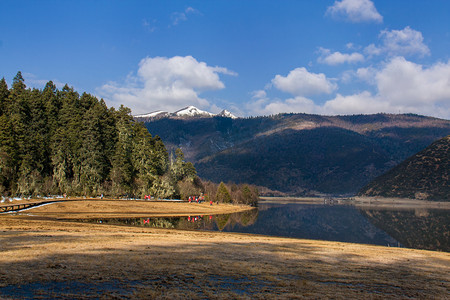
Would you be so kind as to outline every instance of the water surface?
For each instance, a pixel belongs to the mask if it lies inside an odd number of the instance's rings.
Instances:
[[[307,204],[296,202],[283,204],[263,201],[257,209],[240,213],[220,215],[198,215],[186,217],[152,218],[101,218],[78,221],[120,225],[168,228],[187,230],[201,230],[235,232],[297,238],[347,242],[378,245],[444,251],[450,252],[450,216],[448,210],[430,209],[402,209],[373,207],[361,208],[349,205]]]

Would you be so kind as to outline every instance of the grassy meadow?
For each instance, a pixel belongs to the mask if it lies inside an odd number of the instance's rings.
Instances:
[[[185,298],[216,298],[220,299],[241,298],[371,298],[375,299],[396,298],[447,298],[450,293],[450,253],[344,243],[294,239],[232,233],[193,231],[80,223],[55,220],[59,218],[83,214],[90,216],[106,213],[114,215],[132,215],[138,211],[144,210],[147,216],[223,213],[248,209],[243,206],[176,203],[161,203],[143,202],[139,204],[128,201],[105,201],[94,200],[53,204],[30,210],[25,213],[33,216],[9,214],[0,215],[0,298],[22,299],[31,298],[111,299],[144,298],[176,299]]]

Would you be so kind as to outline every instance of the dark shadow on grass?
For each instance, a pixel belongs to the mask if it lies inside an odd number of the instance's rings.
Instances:
[[[47,234],[43,232],[39,234],[35,235],[29,232],[19,231],[5,231],[0,233],[0,253],[4,251],[11,251],[30,248],[40,245],[42,245],[60,242],[65,242],[67,243],[80,241],[84,237],[80,235]]]
[[[251,242],[242,234],[242,242],[181,242],[175,246],[149,245],[141,244],[123,249],[113,248],[103,248],[75,254],[53,253],[37,259],[26,259],[12,263],[0,263],[0,298],[39,298],[48,299],[57,297],[78,299],[101,298],[136,298],[140,297],[157,298],[212,298],[223,297],[230,298],[288,297],[302,296],[309,297],[367,297],[378,298],[393,297],[438,298],[448,296],[450,289],[450,277],[443,271],[450,268],[448,260],[433,259],[444,269],[434,271],[428,260],[415,258],[400,260],[389,264],[371,263],[362,256],[337,251],[331,252],[324,248],[307,243],[300,243],[295,240],[277,243]],[[59,236],[47,236],[43,242],[63,241],[70,247],[83,240],[83,236],[71,236],[67,239]],[[13,251],[25,243],[42,242],[31,236],[24,236],[9,248]]]

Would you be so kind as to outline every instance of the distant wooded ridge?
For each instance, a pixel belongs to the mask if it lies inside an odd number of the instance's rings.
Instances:
[[[396,197],[443,201],[450,201],[450,135],[435,142],[425,149],[409,158],[385,174],[378,177],[362,189],[360,195],[371,196]]]
[[[257,185],[264,195],[316,195],[320,194],[349,195],[355,194],[372,180],[397,165],[405,159],[422,150],[435,141],[450,133],[450,121],[436,118],[410,114],[380,114],[371,115],[327,116],[304,114],[281,114],[272,116],[241,118],[236,119],[221,117],[158,118],[150,120],[142,120],[149,131],[160,136],[168,148],[181,148],[187,160],[193,163],[200,177],[216,182],[245,182]]]

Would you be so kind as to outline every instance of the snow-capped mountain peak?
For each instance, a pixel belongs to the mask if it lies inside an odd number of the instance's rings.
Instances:
[[[225,110],[223,110],[218,114],[217,115],[217,116],[226,117],[234,119],[238,118],[237,117],[227,110],[223,109]]]
[[[144,120],[151,119],[170,118],[172,117],[177,118],[177,117],[181,118],[186,117],[215,117],[213,116],[225,117],[234,119],[238,118],[230,112],[226,110],[222,110],[219,114],[215,114],[205,111],[199,109],[193,106],[188,106],[173,113],[169,113],[165,111],[158,110],[150,113],[144,114],[135,115],[134,117],[138,119]]]
[[[189,106],[175,112],[174,114],[177,116],[214,116],[214,114],[201,110],[193,106]]]
[[[151,112],[151,113],[136,115],[133,117],[140,118],[153,118],[159,116],[161,116],[160,117],[169,115],[169,113],[165,111],[158,110],[158,111]]]

